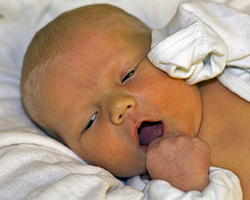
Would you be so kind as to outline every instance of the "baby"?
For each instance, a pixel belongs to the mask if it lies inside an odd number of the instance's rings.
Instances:
[[[148,173],[152,179],[160,179],[168,181],[174,186],[184,191],[195,190],[203,190],[209,183],[208,173],[210,164],[216,166],[227,168],[235,172],[241,180],[246,197],[250,197],[244,189],[250,187],[249,178],[250,159],[244,156],[250,149],[247,142],[250,138],[247,128],[250,121],[250,107],[248,103],[229,91],[215,79],[203,83],[199,85],[187,85],[184,80],[171,78],[167,74],[153,66],[147,57],[151,42],[151,30],[139,20],[119,9],[109,5],[94,5],[76,9],[63,14],[49,24],[36,34],[29,47],[24,59],[21,86],[23,105],[27,113],[36,124],[52,136],[66,144],[84,160],[91,164],[100,166],[120,177],[129,177]],[[240,121],[240,127],[235,123],[227,124],[243,115],[247,117]],[[245,166],[238,166],[244,160]],[[211,100],[216,103],[211,105]],[[217,93],[223,94],[218,97]]]

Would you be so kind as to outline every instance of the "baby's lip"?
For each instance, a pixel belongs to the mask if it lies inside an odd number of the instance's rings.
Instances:
[[[145,152],[147,150],[147,146],[155,139],[162,136],[163,132],[163,123],[160,121],[154,122],[144,121],[144,123],[143,121],[138,129],[137,129],[140,145]]]

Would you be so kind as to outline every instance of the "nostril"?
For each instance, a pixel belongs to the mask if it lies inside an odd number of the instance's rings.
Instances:
[[[134,98],[130,96],[119,95],[115,95],[115,96],[111,98],[108,102],[108,103],[110,114],[111,119],[113,123],[117,125],[117,124],[121,124],[125,119],[127,114],[131,111],[136,104],[136,102]]]
[[[123,116],[124,113],[125,115],[126,110],[123,114],[121,114],[118,116],[119,120],[122,120]],[[130,105],[128,105],[127,107],[127,111],[128,110],[133,107]]]

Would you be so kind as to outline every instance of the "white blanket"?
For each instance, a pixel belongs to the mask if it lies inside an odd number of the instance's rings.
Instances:
[[[21,104],[21,98],[19,89],[22,61],[26,49],[35,32],[62,12],[83,5],[108,2],[123,8],[134,15],[138,17],[153,28],[159,28],[165,25],[175,12],[178,4],[184,1],[178,0],[171,1],[163,0],[115,0],[34,0],[1,0],[0,3],[0,199],[120,199],[128,200],[145,199],[150,197],[153,199],[163,199],[167,197],[157,192],[163,191],[167,188],[171,187],[168,183],[161,181],[155,181],[145,187],[145,193],[124,184],[105,170],[98,167],[90,166],[83,161],[73,152],[68,148],[55,140],[49,137],[32,124],[23,111]],[[228,2],[233,6],[240,6],[250,9],[249,4],[246,6],[245,0],[240,3],[236,0]],[[192,199],[192,193],[187,194],[182,193],[186,199]],[[177,199],[184,198],[174,196],[172,199]],[[237,177],[234,183],[238,186]],[[230,176],[230,171],[225,177]],[[176,194],[173,188],[173,194]],[[194,193],[199,196],[197,192]]]

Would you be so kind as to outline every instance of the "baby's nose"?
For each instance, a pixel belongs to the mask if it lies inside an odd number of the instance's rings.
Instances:
[[[111,120],[113,124],[118,125],[122,123],[127,112],[131,112],[129,111],[134,108],[136,104],[136,102],[135,98],[131,96],[121,95],[117,95],[113,97],[112,97],[109,103],[110,115]]]

